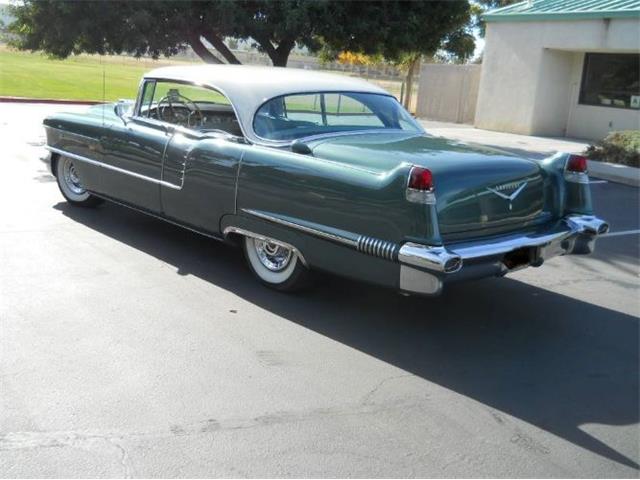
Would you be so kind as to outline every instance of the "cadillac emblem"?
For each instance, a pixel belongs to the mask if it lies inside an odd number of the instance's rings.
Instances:
[[[514,182],[498,185],[493,188],[487,187],[487,190],[504,199],[509,201],[509,210],[512,210],[512,203],[515,199],[524,189],[528,183],[527,181],[523,182]]]

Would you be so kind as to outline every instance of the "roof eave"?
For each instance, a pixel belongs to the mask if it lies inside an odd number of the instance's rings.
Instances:
[[[538,13],[489,13],[481,16],[486,23],[495,22],[515,22],[538,21],[576,20],[610,19],[619,18],[633,18],[640,19],[640,11],[617,11],[571,12],[549,13],[550,12]]]

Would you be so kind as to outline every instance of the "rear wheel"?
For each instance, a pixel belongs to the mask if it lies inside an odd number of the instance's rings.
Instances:
[[[269,239],[261,239],[245,236],[243,240],[244,253],[250,268],[256,277],[265,285],[276,290],[290,292],[299,290],[309,285],[311,276],[308,268],[304,266],[297,252],[279,242]]]
[[[82,184],[79,178],[73,162],[70,158],[64,157],[59,157],[56,162],[56,178],[60,191],[67,201],[73,205],[87,207],[93,207],[101,203],[101,199],[89,193]]]

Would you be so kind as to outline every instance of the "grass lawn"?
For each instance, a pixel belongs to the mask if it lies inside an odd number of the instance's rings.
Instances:
[[[123,56],[110,56],[84,55],[72,56],[64,60],[53,60],[42,54],[17,51],[0,44],[0,96],[78,100],[111,101],[123,98],[132,99],[136,97],[139,82],[143,74],[157,67],[168,65],[187,65],[191,62],[163,59],[156,61],[149,59],[139,59]],[[401,82],[397,81],[371,80],[399,98]],[[331,72],[341,74],[345,72]]]
[[[0,96],[82,100],[111,101],[123,98],[136,98],[138,85],[142,75],[151,69],[170,64],[185,64],[185,62],[154,61],[149,59],[136,59],[129,57],[86,55],[73,56],[63,60],[53,60],[42,54],[15,51],[0,46]],[[104,93],[103,90],[103,71],[104,73]]]

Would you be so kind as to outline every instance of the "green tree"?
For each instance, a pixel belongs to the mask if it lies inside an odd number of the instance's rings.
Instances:
[[[439,49],[453,46],[454,32],[460,32],[469,21],[469,3],[465,1],[410,1],[402,0],[351,2],[336,0],[287,0],[129,1],[95,0],[84,1],[54,0],[26,0],[13,8],[16,19],[10,29],[19,36],[15,43],[21,49],[41,50],[60,58],[75,53],[130,53],[136,55],[172,55],[189,46],[207,63],[240,63],[224,42],[224,38],[249,39],[278,66],[286,66],[289,55],[297,44],[315,51],[322,45],[334,51],[349,50],[380,55],[395,62],[411,53],[431,55]],[[215,52],[207,48],[207,43],[214,47]]]
[[[365,9],[361,2],[343,2],[340,8],[342,21],[333,23],[326,28],[323,35],[324,49],[323,58],[330,58],[342,50],[374,56],[379,55],[386,60],[399,66],[406,72],[404,104],[409,107],[413,90],[413,79],[418,69],[422,57],[434,57],[439,51],[448,58],[463,61],[469,58],[473,53],[475,45],[474,38],[470,30],[472,23],[470,4],[465,1],[387,1],[385,2],[368,2]]]

